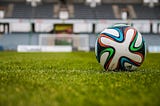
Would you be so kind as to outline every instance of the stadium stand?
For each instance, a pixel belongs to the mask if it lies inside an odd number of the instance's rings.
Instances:
[[[133,5],[137,15],[138,20],[139,19],[160,19],[160,6],[156,6],[152,8],[149,7],[141,4],[135,4],[137,5]]]
[[[141,4],[104,4],[98,5],[94,8],[91,8],[90,6],[83,3],[74,3],[73,6],[68,6],[68,10],[72,11],[72,16],[69,18],[74,19],[118,19],[122,18],[120,16],[122,9],[127,9],[131,17],[128,18],[135,19],[158,19],[160,18],[160,14],[159,9],[160,11],[160,6],[156,6],[152,8],[149,7],[145,5]],[[54,17],[54,7],[55,3],[42,3],[40,4],[36,7],[32,7],[29,3],[23,2],[7,3],[9,2],[2,2],[0,5],[1,8],[5,8],[4,9],[6,12],[6,14],[9,13],[9,15],[5,15],[7,19],[8,18],[42,18],[51,19],[56,18],[58,17]],[[118,12],[119,17],[116,17],[116,13],[114,13],[114,8],[112,7],[116,5],[117,6]],[[58,8],[57,12],[59,10]]]
[[[106,4],[98,5],[97,7],[93,8],[90,7],[90,6],[82,4],[74,4],[75,13],[74,15],[75,17],[73,18],[78,19],[115,19],[112,8],[112,5]]]
[[[102,5],[98,5],[95,9],[95,11],[96,17],[94,18],[99,19],[115,19],[115,17],[113,13],[112,6],[113,5],[107,4],[100,4]]]
[[[54,17],[53,10],[53,4],[45,3],[43,5],[41,4],[35,8],[35,18],[53,18]]]
[[[12,18],[31,18],[33,14],[32,13],[32,9],[31,5],[26,5],[26,3],[15,3],[14,6]]]
[[[94,13],[93,8],[92,10],[89,6],[82,4],[74,4],[74,8],[75,10],[74,14],[74,18],[79,19],[93,19],[94,17],[93,11]]]
[[[31,7],[31,6],[30,4],[22,3],[15,3],[14,6],[13,14],[12,18],[53,18],[53,5],[48,3],[43,4],[43,5],[41,4],[36,7]]]

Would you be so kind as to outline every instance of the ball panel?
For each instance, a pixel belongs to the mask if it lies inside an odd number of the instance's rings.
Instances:
[[[113,46],[117,44],[117,43],[111,39],[110,39],[106,37],[100,37],[100,43],[102,43],[102,45],[106,45],[104,46],[109,45],[113,47],[115,47]]]
[[[115,55],[109,65],[108,69],[110,70],[114,70],[118,69],[119,65],[118,67],[119,61],[119,55],[117,55],[117,50],[115,54]]]
[[[109,55],[109,54],[110,53],[106,52],[102,54],[100,58],[100,63],[103,67],[104,66]]]
[[[111,36],[119,37],[120,36],[118,31],[114,29],[106,29],[100,33],[106,33],[106,31],[108,35],[113,35]]]
[[[138,32],[137,38],[135,43],[135,47],[138,47],[142,45],[142,35]]]
[[[136,45],[136,41],[137,41],[139,35],[138,34],[137,32],[136,35],[131,43],[129,47],[131,48],[129,48],[131,52],[132,50],[133,52],[138,51],[142,48],[143,48],[143,43],[141,43],[138,47],[134,46]]]
[[[128,57],[125,57],[124,56],[120,58],[120,69],[123,69],[123,70],[132,70],[132,69],[135,69],[136,67],[140,66],[140,63],[137,62],[128,58]],[[134,67],[133,66],[134,66]],[[133,67],[133,68],[132,68]]]
[[[111,34],[107,32],[102,31],[101,35],[102,34],[105,35],[118,42],[123,42],[124,38],[122,31],[118,28],[113,28],[113,30],[115,30],[119,33],[119,37],[117,37],[113,34]]]
[[[107,48],[106,48],[100,52],[100,58],[101,58],[105,59],[104,58],[106,59],[104,63],[105,64],[101,64],[106,70],[108,68],[110,63],[112,60],[114,56],[115,52],[114,48],[109,47]],[[109,56],[103,58],[102,55],[105,53],[108,53],[108,55]],[[101,63],[101,62],[100,61],[100,63]]]

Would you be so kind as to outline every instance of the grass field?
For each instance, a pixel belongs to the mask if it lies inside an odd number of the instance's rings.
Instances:
[[[114,105],[118,106],[121,105],[131,106],[129,105],[140,106],[160,106],[160,54],[147,54],[146,60],[141,67],[137,70],[133,72],[104,72],[103,68],[96,62],[95,56],[93,52],[86,53],[84,52],[62,53],[27,53],[5,52],[0,52],[0,106],[107,106]]]

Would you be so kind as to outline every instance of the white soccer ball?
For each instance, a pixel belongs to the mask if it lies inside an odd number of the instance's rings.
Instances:
[[[104,29],[99,35],[96,41],[95,47],[95,51],[96,57],[99,63],[107,70],[134,70],[142,64],[144,60],[146,52],[145,47],[145,42],[141,34],[134,28],[128,25],[122,24],[118,24],[111,27]]]

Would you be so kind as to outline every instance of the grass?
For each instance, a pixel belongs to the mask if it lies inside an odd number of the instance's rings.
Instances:
[[[86,53],[84,52],[62,53],[27,53],[5,52],[0,52],[0,106],[107,106],[113,105],[117,106],[121,105],[152,106],[160,106],[160,100],[159,102],[160,94],[160,54],[147,54],[146,60],[143,64],[138,70],[131,72],[104,72],[103,68],[96,62],[95,56],[93,52]]]

